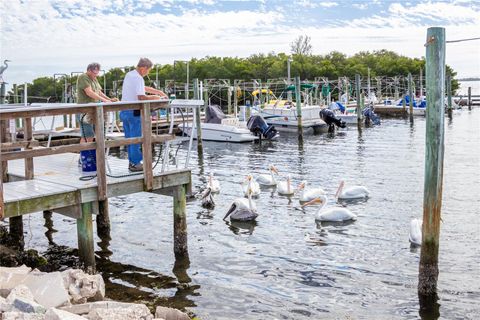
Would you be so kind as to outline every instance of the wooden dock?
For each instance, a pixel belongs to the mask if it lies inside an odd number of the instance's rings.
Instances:
[[[166,151],[175,138],[173,134],[153,135],[150,113],[153,108],[174,108],[167,102],[142,101],[138,103],[89,104],[72,106],[59,106],[42,108],[0,109],[0,133],[2,140],[0,147],[0,158],[2,177],[0,181],[0,219],[10,218],[10,234],[19,238],[19,242],[23,242],[23,215],[41,212],[48,210],[68,216],[77,220],[77,231],[80,260],[88,271],[94,272],[95,266],[92,214],[97,214],[97,233],[100,227],[106,227],[109,231],[108,198],[145,191],[156,192],[172,196],[174,205],[173,216],[174,235],[173,244],[175,255],[180,256],[188,255],[187,244],[186,211],[186,192],[190,189],[191,174],[188,163],[192,140],[191,138],[185,166],[179,169],[170,169],[164,153],[164,161],[154,168],[152,161],[152,143],[162,143],[166,145]],[[45,148],[38,146],[38,142],[34,140],[31,128],[31,117],[77,112],[82,113],[89,112],[94,114],[96,128],[104,128],[104,108],[111,110],[133,109],[141,110],[142,137],[105,140],[104,130],[96,130],[96,142]],[[107,148],[126,145],[141,142],[144,162],[144,171],[139,173],[129,173],[128,168],[128,161],[111,157],[104,153]],[[97,174],[89,179],[79,179],[90,173],[83,173],[78,165],[79,151],[96,149]],[[14,119],[22,117],[25,124],[24,141],[8,142],[6,132],[8,119]],[[177,100],[175,108],[194,108],[204,104],[202,100],[187,101],[184,106]]]

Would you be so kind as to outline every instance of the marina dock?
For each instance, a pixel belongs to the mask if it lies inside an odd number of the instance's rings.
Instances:
[[[80,261],[90,272],[95,270],[92,215],[97,213],[97,233],[100,227],[109,231],[108,198],[145,191],[156,192],[173,197],[174,253],[181,256],[187,254],[186,193],[190,188],[192,174],[188,168],[188,156],[181,168],[177,161],[174,167],[170,168],[168,148],[177,139],[172,133],[159,135],[152,134],[150,111],[159,108],[194,108],[203,103],[193,99],[184,105],[179,101],[173,106],[166,102],[115,103],[95,105],[55,106],[0,109],[2,141],[0,154],[3,179],[0,183],[0,219],[9,218],[10,234],[18,238],[19,243],[23,243],[23,215],[42,212],[48,210],[76,219]],[[96,142],[44,148],[38,146],[38,142],[33,139],[31,123],[32,117],[56,115],[74,112],[95,114],[94,123],[97,128],[104,128],[104,108],[114,111],[126,109],[141,110],[142,124],[142,137],[136,138],[105,140],[104,130],[96,130]],[[134,173],[128,172],[128,160],[112,158],[106,155],[105,149],[126,145],[141,142],[144,162],[143,172]],[[25,124],[24,141],[7,142],[6,121],[22,117]],[[79,152],[84,150],[96,150],[96,163],[97,171],[92,174],[83,172],[78,164]],[[159,155],[154,165],[151,147],[153,143],[161,143],[165,145],[162,162]],[[189,155],[192,142],[191,138],[188,151]]]

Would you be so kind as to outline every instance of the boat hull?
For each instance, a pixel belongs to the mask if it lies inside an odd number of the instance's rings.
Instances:
[[[248,129],[239,127],[221,124],[203,123],[201,124],[202,136],[202,140],[210,141],[231,142],[249,142],[253,141],[258,140],[258,137],[252,134]],[[192,133],[192,123],[186,123],[185,126],[179,125],[180,129],[190,137]],[[196,139],[197,137],[197,131],[195,127],[193,130],[193,138]]]

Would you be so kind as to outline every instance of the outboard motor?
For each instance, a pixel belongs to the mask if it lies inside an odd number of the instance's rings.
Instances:
[[[374,125],[380,125],[380,117],[376,114],[375,114],[372,106],[368,106],[363,109],[362,113],[365,118],[365,123],[368,124],[371,120]]]
[[[320,118],[329,126],[328,132],[333,132],[336,124],[337,127],[344,128],[346,127],[346,122],[336,117],[333,111],[329,109],[322,109],[319,113]]]
[[[278,133],[274,126],[270,125],[268,125],[265,121],[262,116],[258,115],[254,115],[249,118],[247,122],[247,126],[249,130],[257,136],[262,137],[269,140],[273,140],[278,137]]]

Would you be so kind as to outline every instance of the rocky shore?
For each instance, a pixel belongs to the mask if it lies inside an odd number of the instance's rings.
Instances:
[[[90,275],[79,269],[70,269],[60,272],[42,272],[37,269],[32,269],[24,265],[19,267],[0,267],[0,320],[75,320],[79,319],[102,320],[152,320],[156,319],[175,320],[190,320],[190,316],[176,309],[161,307],[157,307],[154,316],[145,304],[127,303],[105,300],[105,284],[100,274]]]

